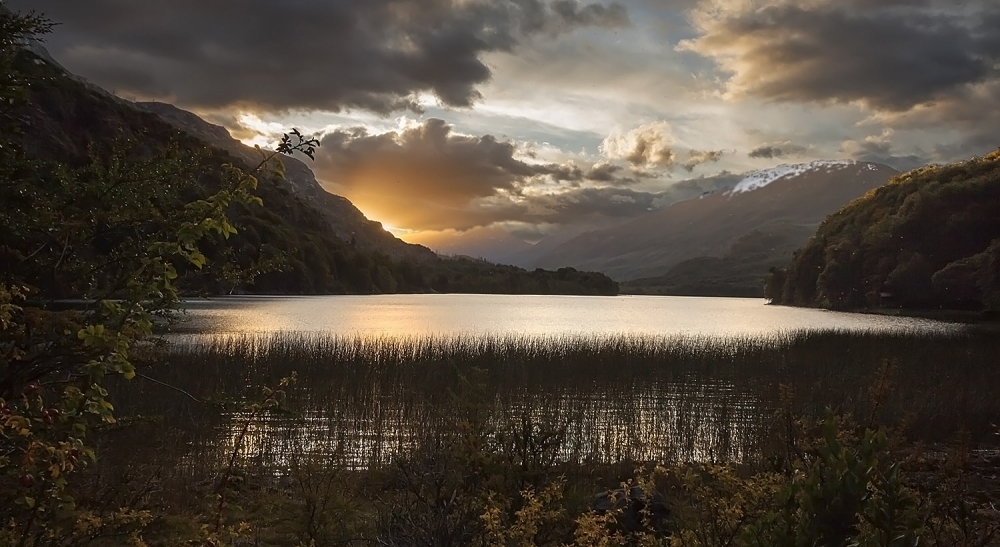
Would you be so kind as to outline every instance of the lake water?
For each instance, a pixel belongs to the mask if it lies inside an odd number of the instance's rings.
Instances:
[[[762,299],[644,296],[595,297],[587,296],[465,295],[461,294],[419,295],[273,297],[267,296],[213,298],[186,302],[187,318],[179,327],[179,332],[208,334],[285,332],[320,333],[342,336],[448,336],[474,334],[544,336],[602,336],[620,334],[650,336],[754,336],[801,330],[829,330],[879,332],[896,331],[947,332],[961,330],[959,325],[925,319],[833,312],[823,310],[770,306]]]
[[[303,379],[293,400],[300,407],[295,417],[260,417],[248,428],[244,413],[211,416],[159,382],[130,382],[115,406],[143,415],[202,416],[188,426],[200,440],[185,441],[187,462],[214,469],[240,444],[248,457],[267,468],[282,469],[292,455],[311,451],[342,458],[344,465],[358,469],[387,463],[412,449],[456,412],[448,395],[460,387],[452,376],[456,364],[485,370],[489,421],[499,428],[517,428],[524,420],[567,425],[558,447],[560,458],[612,462],[681,459],[740,461],[762,453],[779,400],[779,382],[798,382],[805,402],[815,395],[869,393],[866,381],[892,358],[909,367],[922,360],[956,370],[983,358],[951,336],[891,340],[865,336],[822,335],[798,341],[782,334],[806,331],[947,334],[964,330],[963,325],[920,319],[771,306],[762,299],[636,296],[602,297],[479,295],[382,295],[378,296],[231,297],[186,301],[186,319],[176,327],[173,366],[154,372],[157,379],[203,398],[219,393],[236,394],[294,371]],[[936,369],[929,374],[906,374],[906,394],[927,393],[920,379],[946,377]],[[933,357],[941,345],[962,344],[963,354]],[[970,374],[964,387],[994,384]],[[913,400],[893,402],[891,408],[917,408]]]

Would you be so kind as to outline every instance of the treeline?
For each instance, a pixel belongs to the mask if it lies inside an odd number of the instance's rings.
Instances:
[[[773,269],[765,288],[766,295],[775,303],[840,309],[889,308],[1000,311],[1000,149],[986,156],[952,164],[921,168],[899,176],[829,217],[805,246],[797,252],[787,269]]]
[[[618,287],[609,277],[595,273],[534,271],[465,260],[445,260],[432,257],[395,258],[337,237],[321,213],[295,196],[272,163],[254,172],[244,161],[176,129],[154,114],[72,78],[26,51],[15,62],[32,83],[14,116],[22,152],[9,183],[0,187],[0,199],[8,210],[0,233],[0,276],[6,279],[28,279],[46,296],[57,298],[105,296],[123,288],[152,241],[161,241],[176,212],[225,188],[233,176],[230,164],[254,176],[259,182],[251,193],[263,203],[233,200],[224,207],[236,233],[207,235],[200,247],[205,264],[182,267],[176,285],[187,294],[263,293],[308,294],[428,292],[616,294]]]

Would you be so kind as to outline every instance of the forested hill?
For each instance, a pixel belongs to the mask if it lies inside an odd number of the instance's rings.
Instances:
[[[351,241],[361,248],[376,251],[394,258],[420,261],[434,258],[434,252],[425,247],[404,242],[385,230],[380,223],[368,219],[347,198],[330,193],[320,185],[311,169],[301,160],[284,155],[281,160],[287,185],[296,196],[323,214],[336,236],[346,241]],[[261,159],[259,151],[237,140],[223,127],[209,123],[198,116],[169,104],[153,102],[135,103],[141,109],[150,111],[177,128],[213,147],[221,149],[239,158],[250,168],[257,165]]]
[[[125,288],[151,242],[163,240],[167,228],[188,203],[206,198],[226,186],[227,163],[249,172],[244,158],[237,157],[171,125],[157,114],[115,97],[62,71],[58,66],[24,50],[15,61],[18,77],[31,82],[24,97],[3,117],[16,125],[17,164],[4,165],[0,196],[5,210],[0,217],[0,279],[25,280],[48,298],[107,296]],[[443,260],[428,251],[409,253],[384,251],[340,235],[330,217],[296,196],[290,184],[273,171],[254,172],[259,181],[254,193],[264,205],[234,201],[226,211],[237,231],[226,240],[215,234],[200,244],[208,263],[201,270],[191,265],[179,272],[178,286],[190,294],[260,293],[275,294],[438,292],[577,294],[613,294],[618,286],[604,275],[567,269],[559,271],[532,271],[469,260]]]
[[[767,295],[774,303],[842,309],[883,308],[931,309],[1000,311],[1000,149],[986,156],[957,163],[922,168],[897,176],[886,185],[870,192],[829,217],[804,247],[797,251],[788,269],[775,269],[767,282]]]

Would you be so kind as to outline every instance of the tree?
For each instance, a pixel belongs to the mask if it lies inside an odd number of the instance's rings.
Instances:
[[[104,383],[109,375],[135,376],[135,351],[157,345],[153,322],[173,312],[180,300],[176,282],[182,269],[202,269],[208,260],[199,245],[212,234],[224,239],[237,232],[226,214],[232,205],[260,204],[255,174],[272,166],[277,155],[300,152],[312,157],[317,142],[293,130],[272,153],[261,151],[261,164],[249,172],[227,163],[218,174],[219,188],[207,195],[201,189],[199,169],[204,168],[196,154],[174,147],[151,151],[135,140],[121,139],[107,146],[94,145],[83,165],[34,159],[24,152],[28,143],[19,124],[19,109],[24,108],[28,89],[47,75],[34,69],[36,57],[22,49],[25,42],[48,31],[52,25],[34,14],[20,15],[0,9],[0,202],[5,204],[0,210],[0,544],[36,544],[42,531],[74,506],[67,489],[73,474],[96,456],[87,443],[87,434],[95,425],[115,421]],[[75,310],[59,310],[52,300],[67,297],[79,298],[86,304]]]
[[[782,297],[787,278],[787,272],[784,268],[772,267],[769,271],[769,275],[766,277],[765,282],[764,292],[767,299],[774,303],[781,303]]]

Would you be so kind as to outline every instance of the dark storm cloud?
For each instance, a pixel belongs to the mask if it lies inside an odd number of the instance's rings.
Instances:
[[[786,141],[781,143],[763,144],[755,148],[748,153],[748,157],[753,158],[765,158],[769,159],[778,158],[782,158],[793,155],[798,155],[807,151],[806,147]]]
[[[731,92],[779,101],[830,102],[860,102],[880,111],[902,111],[951,96],[965,87],[997,79],[1000,60],[1000,38],[997,31],[1000,9],[993,0],[983,0],[955,3],[858,0],[851,2],[828,0],[815,2],[773,2],[758,9],[733,9],[702,13],[696,19],[701,36],[683,43],[681,47],[715,59],[722,68],[732,73],[729,85]]]
[[[480,96],[476,87],[490,79],[492,73],[481,57],[487,52],[512,50],[518,43],[537,35],[553,36],[586,26],[613,28],[628,25],[626,10],[621,4],[585,4],[572,0],[331,0],[319,2],[302,0],[173,0],[166,2],[103,0],[17,0],[9,4],[15,9],[36,9],[60,24],[46,43],[53,55],[71,70],[123,95],[165,99],[192,107],[214,108],[243,104],[278,110],[292,108],[337,110],[352,107],[384,112],[415,106],[415,94],[429,91],[450,106],[468,106]]]
[[[364,129],[337,130],[322,137],[314,165],[318,177],[334,192],[344,194],[371,215],[410,229],[467,228],[496,221],[521,219],[530,214],[537,193],[524,191],[530,187],[549,186],[578,188],[586,182],[620,186],[635,182],[622,167],[598,164],[586,169],[572,164],[534,164],[518,159],[518,148],[511,142],[499,140],[492,136],[472,136],[456,134],[451,126],[439,119],[429,119],[423,123],[399,131],[380,134],[370,134]]]

